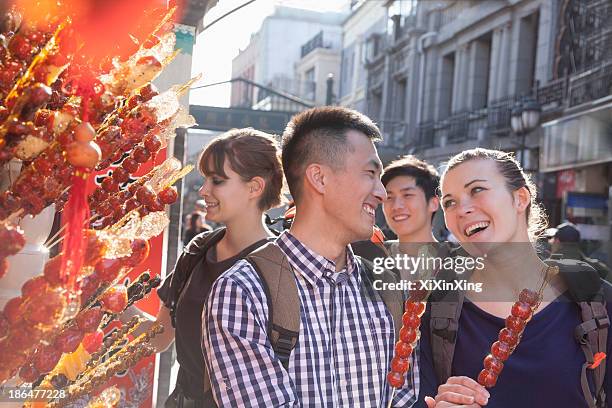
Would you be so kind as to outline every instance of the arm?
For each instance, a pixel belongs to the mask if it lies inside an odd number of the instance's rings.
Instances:
[[[121,314],[120,319],[123,323],[129,321],[132,317],[137,316],[143,317],[147,320],[140,324],[133,334],[136,338],[154,325],[156,322],[160,324],[164,327],[164,331],[151,339],[150,343],[155,349],[157,353],[167,350],[174,340],[175,332],[171,322],[170,312],[169,309],[162,304],[156,318],[133,305],[127,309]]]
[[[202,345],[206,366],[210,376],[214,398],[219,406],[246,407],[300,407],[294,386],[287,372],[274,354],[267,335],[267,306],[263,289],[243,286],[227,272],[214,283],[202,316]],[[245,261],[235,265],[232,269],[244,268],[248,271],[251,267]]]

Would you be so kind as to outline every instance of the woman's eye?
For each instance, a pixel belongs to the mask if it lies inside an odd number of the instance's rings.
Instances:
[[[486,190],[482,187],[475,187],[472,189],[472,193],[476,193]]]
[[[212,181],[214,185],[217,185],[222,184],[223,180],[217,178],[213,178]]]
[[[447,200],[443,202],[443,206],[444,208],[448,208],[453,205],[455,204],[455,200]]]

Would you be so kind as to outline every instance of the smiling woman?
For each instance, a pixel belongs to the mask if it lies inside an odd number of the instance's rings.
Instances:
[[[459,289],[435,294],[423,318],[421,349],[422,397],[430,395],[416,405],[441,408],[459,405],[477,408],[485,405],[489,408],[552,406],[564,408],[587,407],[605,407],[605,391],[612,388],[612,364],[602,368],[599,360],[612,352],[612,337],[607,326],[594,323],[593,315],[605,319],[611,312],[612,286],[602,281],[596,271],[586,264],[575,260],[540,260],[532,243],[546,226],[541,208],[535,200],[536,188],[512,155],[501,151],[477,148],[463,152],[451,159],[441,179],[442,204],[447,227],[456,236],[464,250],[474,257],[485,255],[484,268],[472,270],[467,276],[469,283],[481,283],[482,292]]]
[[[230,130],[210,142],[204,149],[199,159],[198,166],[205,179],[200,192],[206,203],[206,219],[224,224],[223,228],[197,235],[187,244],[172,273],[166,279],[158,291],[162,304],[157,319],[167,330],[153,342],[158,352],[164,350],[175,340],[178,360],[180,364],[176,388],[166,403],[166,407],[192,407],[199,408],[215,406],[212,396],[201,345],[201,317],[205,299],[214,281],[236,262],[266,243],[273,235],[264,224],[263,212],[280,204],[283,175],[276,140],[270,135],[250,128]]]

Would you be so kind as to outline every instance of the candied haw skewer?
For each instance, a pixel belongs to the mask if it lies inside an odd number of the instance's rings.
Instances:
[[[0,279],[8,272],[9,265],[7,257],[17,254],[26,244],[23,230],[18,226],[14,226],[7,224],[0,224]]]
[[[421,321],[421,317],[425,310],[426,305],[424,301],[415,302],[410,299],[405,302],[405,311],[402,317],[403,323],[402,327],[399,333],[399,339],[395,346],[395,355],[391,362],[391,369],[387,376],[387,380],[392,387],[398,389],[403,386],[405,379],[405,375],[409,367],[409,358],[415,348],[420,336],[419,328]]]
[[[538,292],[527,289],[523,289],[519,295],[519,300],[513,304],[510,316],[507,317],[505,327],[499,333],[498,340],[493,343],[491,347],[491,353],[486,356],[483,362],[484,368],[478,375],[478,383],[487,388],[491,388],[495,386],[496,382],[504,367],[504,363],[512,354],[520,342],[524,329],[533,316],[540,304],[542,297],[542,293],[548,281],[549,277],[555,273],[557,268],[548,267],[546,271],[542,284]]]

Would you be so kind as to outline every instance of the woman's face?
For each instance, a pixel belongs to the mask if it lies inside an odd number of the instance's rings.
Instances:
[[[218,174],[212,173],[205,176],[203,184],[199,191],[200,196],[203,198],[206,204],[206,220],[226,224],[237,217],[244,216],[246,210],[249,206],[256,205],[250,197],[250,188],[249,183],[244,181],[237,173],[232,170],[226,159],[224,165],[224,171],[227,177]]]
[[[446,173],[441,183],[442,195],[441,203],[443,208],[446,226],[461,243],[483,243],[528,242],[528,237],[525,211],[529,200],[529,195],[525,188],[512,192],[508,190],[505,179],[499,171],[495,162],[490,159],[474,159],[461,164]]]

